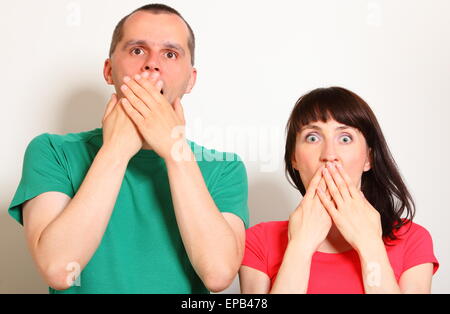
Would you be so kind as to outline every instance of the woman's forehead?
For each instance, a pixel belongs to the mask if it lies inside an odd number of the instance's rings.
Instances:
[[[339,122],[333,119],[329,119],[326,121],[312,121],[308,123],[301,128],[301,130],[308,129],[316,129],[320,130],[325,129],[332,129],[339,130],[351,128],[352,129],[357,129],[353,127]]]

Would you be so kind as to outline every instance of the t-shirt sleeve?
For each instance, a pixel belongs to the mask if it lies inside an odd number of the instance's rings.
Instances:
[[[246,230],[246,237],[245,250],[242,265],[250,267],[258,270],[267,274],[268,276],[267,255],[267,243],[263,224],[258,224]]]
[[[52,191],[65,193],[70,197],[74,196],[73,188],[67,171],[64,166],[62,153],[58,151],[54,144],[50,139],[50,134],[42,134],[31,141],[26,149],[23,162],[22,176],[18,187],[8,210],[9,214],[17,221],[23,225],[22,207],[23,203],[43,193]]]
[[[211,195],[216,205],[221,212],[227,212],[232,213],[241,218],[244,223],[246,230],[249,226],[248,192],[248,184],[246,171],[244,163],[238,158],[237,160],[229,161],[225,161],[218,179],[211,192]]]
[[[414,225],[411,229],[407,240],[405,244],[404,255],[403,268],[403,272],[415,266],[426,263],[433,263],[433,274],[438,270],[439,266],[437,259],[434,254],[433,248],[433,244],[431,236],[429,232],[424,228],[418,225]]]

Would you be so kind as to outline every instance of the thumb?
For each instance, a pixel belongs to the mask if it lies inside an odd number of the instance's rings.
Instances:
[[[106,107],[105,113],[103,117],[103,122],[111,112],[115,106],[117,102],[117,95],[114,93],[113,93],[109,101],[109,102]]]
[[[186,122],[185,120],[183,107],[180,101],[180,99],[178,96],[175,100],[174,105],[174,110],[177,115],[180,119],[182,122],[184,126]]]

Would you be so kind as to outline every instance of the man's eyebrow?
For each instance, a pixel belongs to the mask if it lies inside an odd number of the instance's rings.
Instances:
[[[131,40],[127,42],[126,42],[124,46],[124,49],[128,48],[128,47],[137,45],[138,46],[147,46],[147,42],[143,40]]]
[[[185,52],[181,45],[178,44],[173,42],[167,41],[165,42],[163,42],[163,47],[167,49],[171,49],[176,50],[183,54],[185,54]]]
[[[176,50],[183,54],[185,54],[185,50],[182,47],[182,46],[176,43],[168,41],[164,42],[163,41],[162,46],[166,49],[171,49]],[[126,49],[131,46],[144,46],[148,47],[150,45],[144,40],[130,40],[124,44],[124,49]]]

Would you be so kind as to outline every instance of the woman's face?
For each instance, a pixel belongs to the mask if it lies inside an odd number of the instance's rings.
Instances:
[[[301,179],[306,189],[307,189],[311,180],[318,168],[328,162],[336,161],[342,165],[354,184],[359,188],[361,187],[361,178],[363,172],[370,170],[370,150],[362,133],[357,129],[340,123],[330,118],[326,123],[319,121],[311,123],[303,127],[297,135],[295,151],[293,158],[293,167],[299,171]]]

